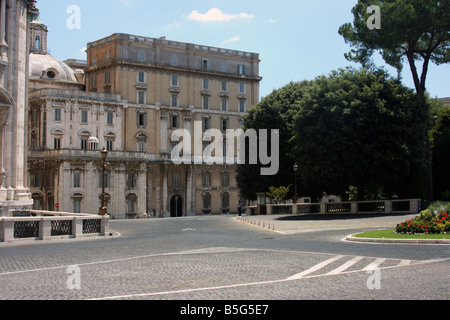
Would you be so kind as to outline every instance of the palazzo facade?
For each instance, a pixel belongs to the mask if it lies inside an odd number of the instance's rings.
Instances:
[[[236,181],[236,164],[196,164],[195,162],[177,165],[171,160],[171,150],[181,141],[173,134],[179,129],[185,129],[194,135],[194,127],[200,127],[202,135],[209,129],[219,129],[223,134],[222,140],[226,142],[226,129],[241,129],[242,119],[248,109],[259,102],[259,54],[166,40],[125,34],[115,34],[87,45],[87,61],[67,60],[63,63],[48,54],[46,48],[48,30],[35,13],[30,26],[30,65],[28,119],[28,157],[30,184],[35,209],[68,212],[98,213],[101,202],[103,180],[108,211],[112,218],[171,217],[237,212],[237,204],[240,196]],[[104,148],[108,151],[106,171],[103,178],[100,151]],[[202,137],[202,148],[207,148],[212,139]]]

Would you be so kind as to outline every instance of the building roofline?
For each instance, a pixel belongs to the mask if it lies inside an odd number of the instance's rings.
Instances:
[[[87,44],[87,50],[94,48],[113,41],[127,41],[139,44],[139,43],[147,45],[168,47],[174,49],[198,51],[206,53],[231,56],[250,59],[259,59],[259,54],[257,53],[248,52],[223,48],[209,46],[177,41],[168,40],[164,37],[156,38],[120,33],[114,33],[112,35]]]

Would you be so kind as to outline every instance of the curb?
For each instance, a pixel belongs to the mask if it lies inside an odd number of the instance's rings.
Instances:
[[[388,239],[382,238],[384,239],[376,238],[364,238],[354,237],[354,235],[350,235],[346,237],[343,240],[347,241],[356,242],[373,243],[396,244],[439,244],[450,245],[450,240],[446,239]]]

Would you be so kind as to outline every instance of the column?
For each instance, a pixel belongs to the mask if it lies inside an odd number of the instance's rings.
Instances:
[[[163,217],[170,217],[170,213],[168,210],[168,172],[166,171],[164,165],[162,169],[163,186],[162,195],[163,213]]]
[[[192,166],[187,166],[186,169],[186,202],[185,200],[186,206],[186,211],[185,211],[187,216],[191,216],[195,215],[195,214],[192,209],[192,205],[193,181],[193,173]]]
[[[8,63],[7,50],[8,45],[7,45],[5,37],[6,35],[5,30],[6,32],[6,0],[0,0],[0,60],[3,62]]]
[[[161,148],[160,153],[163,154],[167,154],[168,152],[168,114],[166,113],[162,113],[160,118],[161,118],[160,124],[161,128],[160,127],[161,133],[161,142],[160,140]]]

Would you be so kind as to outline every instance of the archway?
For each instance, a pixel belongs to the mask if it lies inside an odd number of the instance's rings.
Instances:
[[[170,203],[170,209],[171,217],[182,217],[183,215],[183,200],[180,196],[176,195],[172,197]]]

